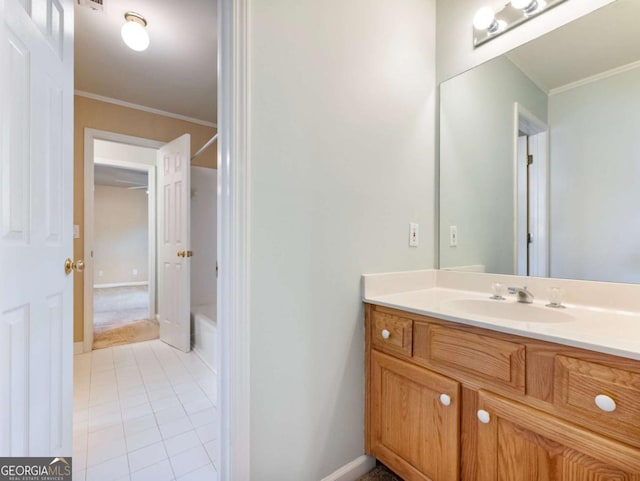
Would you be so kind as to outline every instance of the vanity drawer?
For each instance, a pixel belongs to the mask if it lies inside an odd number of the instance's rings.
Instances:
[[[372,342],[373,346],[383,351],[403,355],[409,357],[412,355],[413,320],[373,310],[372,314]]]
[[[414,357],[423,360],[429,365],[450,370],[452,369],[479,378],[524,394],[525,390],[525,345],[465,330],[433,324],[425,324],[416,322],[415,327],[416,344],[414,348]]]
[[[640,373],[615,368],[592,362],[565,356],[557,355],[555,361],[554,405],[567,417],[594,430],[598,430],[628,441],[640,439]],[[614,411],[607,412],[596,405],[596,396],[605,396],[614,401],[615,405]],[[610,404],[609,409],[614,407]]]

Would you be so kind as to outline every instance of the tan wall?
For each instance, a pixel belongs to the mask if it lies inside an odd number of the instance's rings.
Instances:
[[[149,248],[148,241],[148,196],[145,190],[131,190],[127,188],[97,185],[95,189],[94,252],[94,284],[104,284],[148,281]]]
[[[84,231],[84,128],[90,128],[139,137],[149,139],[167,142],[185,133],[191,134],[192,143],[191,148],[193,153],[215,134],[216,129],[188,122],[82,97],[76,96],[74,104],[75,123],[74,128],[74,224],[80,225],[80,233]],[[83,288],[84,277],[76,274],[74,281],[74,342],[83,341],[83,311],[84,307]],[[216,144],[194,161],[193,165],[216,168],[217,151]],[[74,255],[76,259],[85,259],[83,236],[74,240]]]

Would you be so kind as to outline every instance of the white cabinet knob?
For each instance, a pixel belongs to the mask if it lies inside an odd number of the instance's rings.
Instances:
[[[445,394],[441,394],[440,397],[440,401],[442,405],[446,406],[450,406],[451,402],[451,399],[449,395]]]
[[[616,402],[610,397],[604,394],[600,394],[595,397],[595,403],[600,410],[607,412],[611,412],[615,411],[616,407]]]
[[[384,329],[381,331],[381,335],[383,339],[389,339],[391,334],[389,333],[391,332],[386,329]]]
[[[477,411],[477,416],[480,422],[484,424],[487,424],[491,421],[489,412],[482,410],[482,409]]]

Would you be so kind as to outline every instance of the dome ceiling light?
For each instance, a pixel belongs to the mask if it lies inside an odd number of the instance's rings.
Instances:
[[[133,12],[127,12],[124,16],[126,21],[121,30],[121,36],[126,45],[133,50],[138,52],[146,50],[150,43],[149,35],[146,29],[147,23],[146,19],[140,14]]]

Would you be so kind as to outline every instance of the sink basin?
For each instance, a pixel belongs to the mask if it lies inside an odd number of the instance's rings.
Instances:
[[[464,314],[481,316],[517,322],[540,323],[556,323],[569,322],[574,320],[573,316],[565,311],[548,308],[530,304],[518,303],[514,301],[508,300],[501,301],[488,299],[455,299],[442,303],[443,308],[457,313]]]

